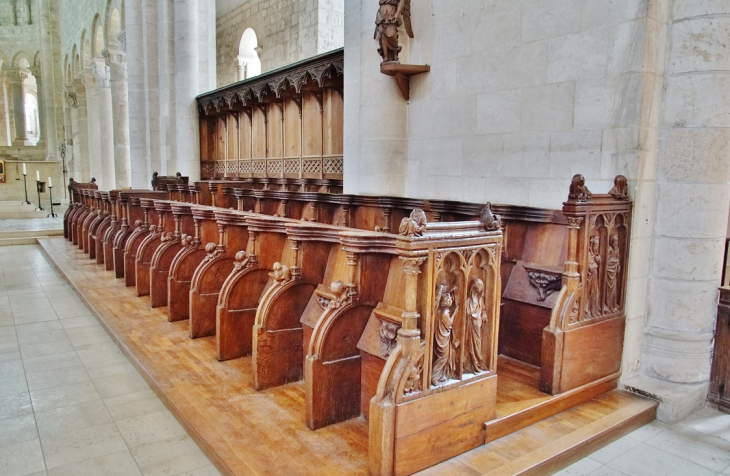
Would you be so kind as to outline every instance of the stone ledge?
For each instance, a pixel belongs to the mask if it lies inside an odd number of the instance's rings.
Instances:
[[[679,384],[644,376],[635,376],[620,381],[620,387],[630,392],[637,394],[659,401],[657,419],[666,423],[674,423],[686,417],[703,406],[707,398],[709,383],[691,384]]]

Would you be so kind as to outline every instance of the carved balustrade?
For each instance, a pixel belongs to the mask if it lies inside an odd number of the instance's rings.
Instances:
[[[242,177],[308,178],[318,179],[329,178],[341,179],[343,171],[343,73],[344,57],[343,50],[336,50],[202,95],[197,98],[200,112],[201,176],[205,178]]]

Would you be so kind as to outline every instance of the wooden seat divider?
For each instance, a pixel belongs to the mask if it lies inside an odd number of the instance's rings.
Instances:
[[[69,181],[68,190],[71,203],[64,215],[64,237],[71,241],[72,241],[71,221],[75,215],[79,212],[79,207],[83,207],[80,191],[86,189],[98,189],[94,179],[88,183],[82,183],[74,181],[72,177]]]
[[[192,214],[194,229],[193,235],[181,236],[181,248],[171,263],[168,280],[168,312],[170,321],[176,321],[188,319],[190,315],[190,292],[192,279],[198,266],[207,255],[202,243],[209,243],[218,239],[218,227],[215,221],[215,208],[206,206],[194,205],[190,208]]]
[[[118,189],[109,191],[110,211],[110,220],[105,232],[101,237],[101,248],[104,267],[106,271],[114,271],[114,240],[121,227],[121,220],[123,212]]]
[[[124,251],[124,277],[126,286],[131,287],[136,285],[136,263],[137,251],[144,240],[153,230],[154,225],[158,220],[158,214],[154,207],[154,201],[145,199],[145,197],[134,196],[128,201],[128,206],[132,215],[135,215],[141,208],[142,218],[134,221],[134,227],[125,244]]]
[[[237,252],[246,249],[249,239],[249,235],[246,223],[246,214],[232,210],[218,209],[214,211],[215,222],[218,230],[217,240],[205,243],[205,249],[206,255],[197,267],[191,279],[190,290],[190,338],[197,338],[215,335],[216,327],[216,309],[220,293],[224,283],[233,270],[236,263],[235,259]]]
[[[168,278],[172,263],[177,255],[183,247],[183,237],[194,235],[194,228],[190,203],[181,203],[169,202],[174,229],[172,234],[168,233],[161,238],[161,243],[155,250],[151,260],[150,269],[150,297],[151,307],[162,307],[168,305]]]
[[[111,197],[111,192],[104,191],[100,193],[104,207],[104,211],[102,213],[102,219],[97,226],[93,233],[94,245],[95,250],[94,255],[95,262],[98,264],[104,264],[104,256],[103,243],[104,237],[112,222],[113,205]]]
[[[173,237],[175,230],[175,223],[172,216],[172,211],[171,202],[166,200],[145,199],[141,199],[141,202],[151,202],[158,217],[158,221],[156,225],[150,225],[149,232],[147,236],[141,242],[136,252],[136,260],[135,280],[137,296],[145,296],[150,295],[151,277],[150,273],[151,269],[152,259],[157,249],[161,244],[163,239],[169,240]]]
[[[88,243],[89,230],[92,222],[96,219],[102,208],[101,202],[98,196],[98,190],[90,190],[92,189],[83,191],[86,198],[88,211],[85,217],[79,220],[77,227],[79,231],[79,248],[85,253],[89,253],[89,241]]]
[[[80,249],[83,249],[83,240],[81,235],[83,223],[92,211],[92,205],[88,193],[88,189],[79,190],[80,205],[72,220],[71,226],[72,236],[72,243]]]
[[[94,217],[88,221],[88,226],[85,226],[86,230],[85,235],[86,242],[85,251],[89,254],[89,259],[96,260],[96,240],[97,230],[100,225],[108,215],[107,203],[104,199],[105,194],[108,196],[107,192],[96,190],[94,193],[95,209]]]

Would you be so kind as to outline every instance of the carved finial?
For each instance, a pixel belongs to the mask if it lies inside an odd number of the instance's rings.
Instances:
[[[283,282],[291,280],[291,272],[288,266],[282,264],[278,262],[273,264],[272,273],[269,274],[274,280],[278,282]]]
[[[155,171],[155,173],[154,171],[152,175],[153,179],[153,180],[157,178],[159,174],[157,174],[159,173]]]
[[[628,195],[628,191],[627,178],[622,175],[617,175],[614,180],[614,187],[610,190],[609,194],[618,200],[626,201],[630,200]]]
[[[176,172],[176,177],[181,178],[179,177],[183,177],[182,176],[181,172]]]
[[[90,183],[94,183],[96,182],[96,178],[94,177],[92,177],[90,181]]]
[[[215,243],[211,242],[207,244],[206,243],[205,249],[206,253],[212,253],[216,250],[217,246]]]
[[[576,174],[573,178],[571,184],[568,199],[572,201],[584,202],[591,198],[592,198],[592,194],[585,184],[585,178],[580,174]]]
[[[399,234],[405,236],[421,236],[425,230],[427,225],[427,218],[425,213],[423,210],[416,208],[411,213],[409,217],[403,219],[399,227]]]
[[[486,231],[496,231],[502,228],[501,216],[492,212],[491,206],[491,202],[488,202],[481,212],[480,221],[484,224]]]

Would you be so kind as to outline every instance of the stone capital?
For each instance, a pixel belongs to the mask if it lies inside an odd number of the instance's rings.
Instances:
[[[120,48],[116,48],[111,46],[104,49],[102,53],[106,63],[109,67],[111,71],[111,78],[116,79],[120,79],[126,76],[126,53]]]
[[[9,68],[5,70],[5,74],[7,78],[10,83],[15,85],[19,85],[29,78],[31,74],[30,70],[23,69],[19,68]]]
[[[93,58],[89,65],[92,71],[97,83],[97,87],[101,89],[104,88],[110,88],[110,70],[103,58]]]
[[[72,108],[78,108],[78,96],[75,89],[71,86],[67,86],[65,90],[65,98],[69,107]]]

